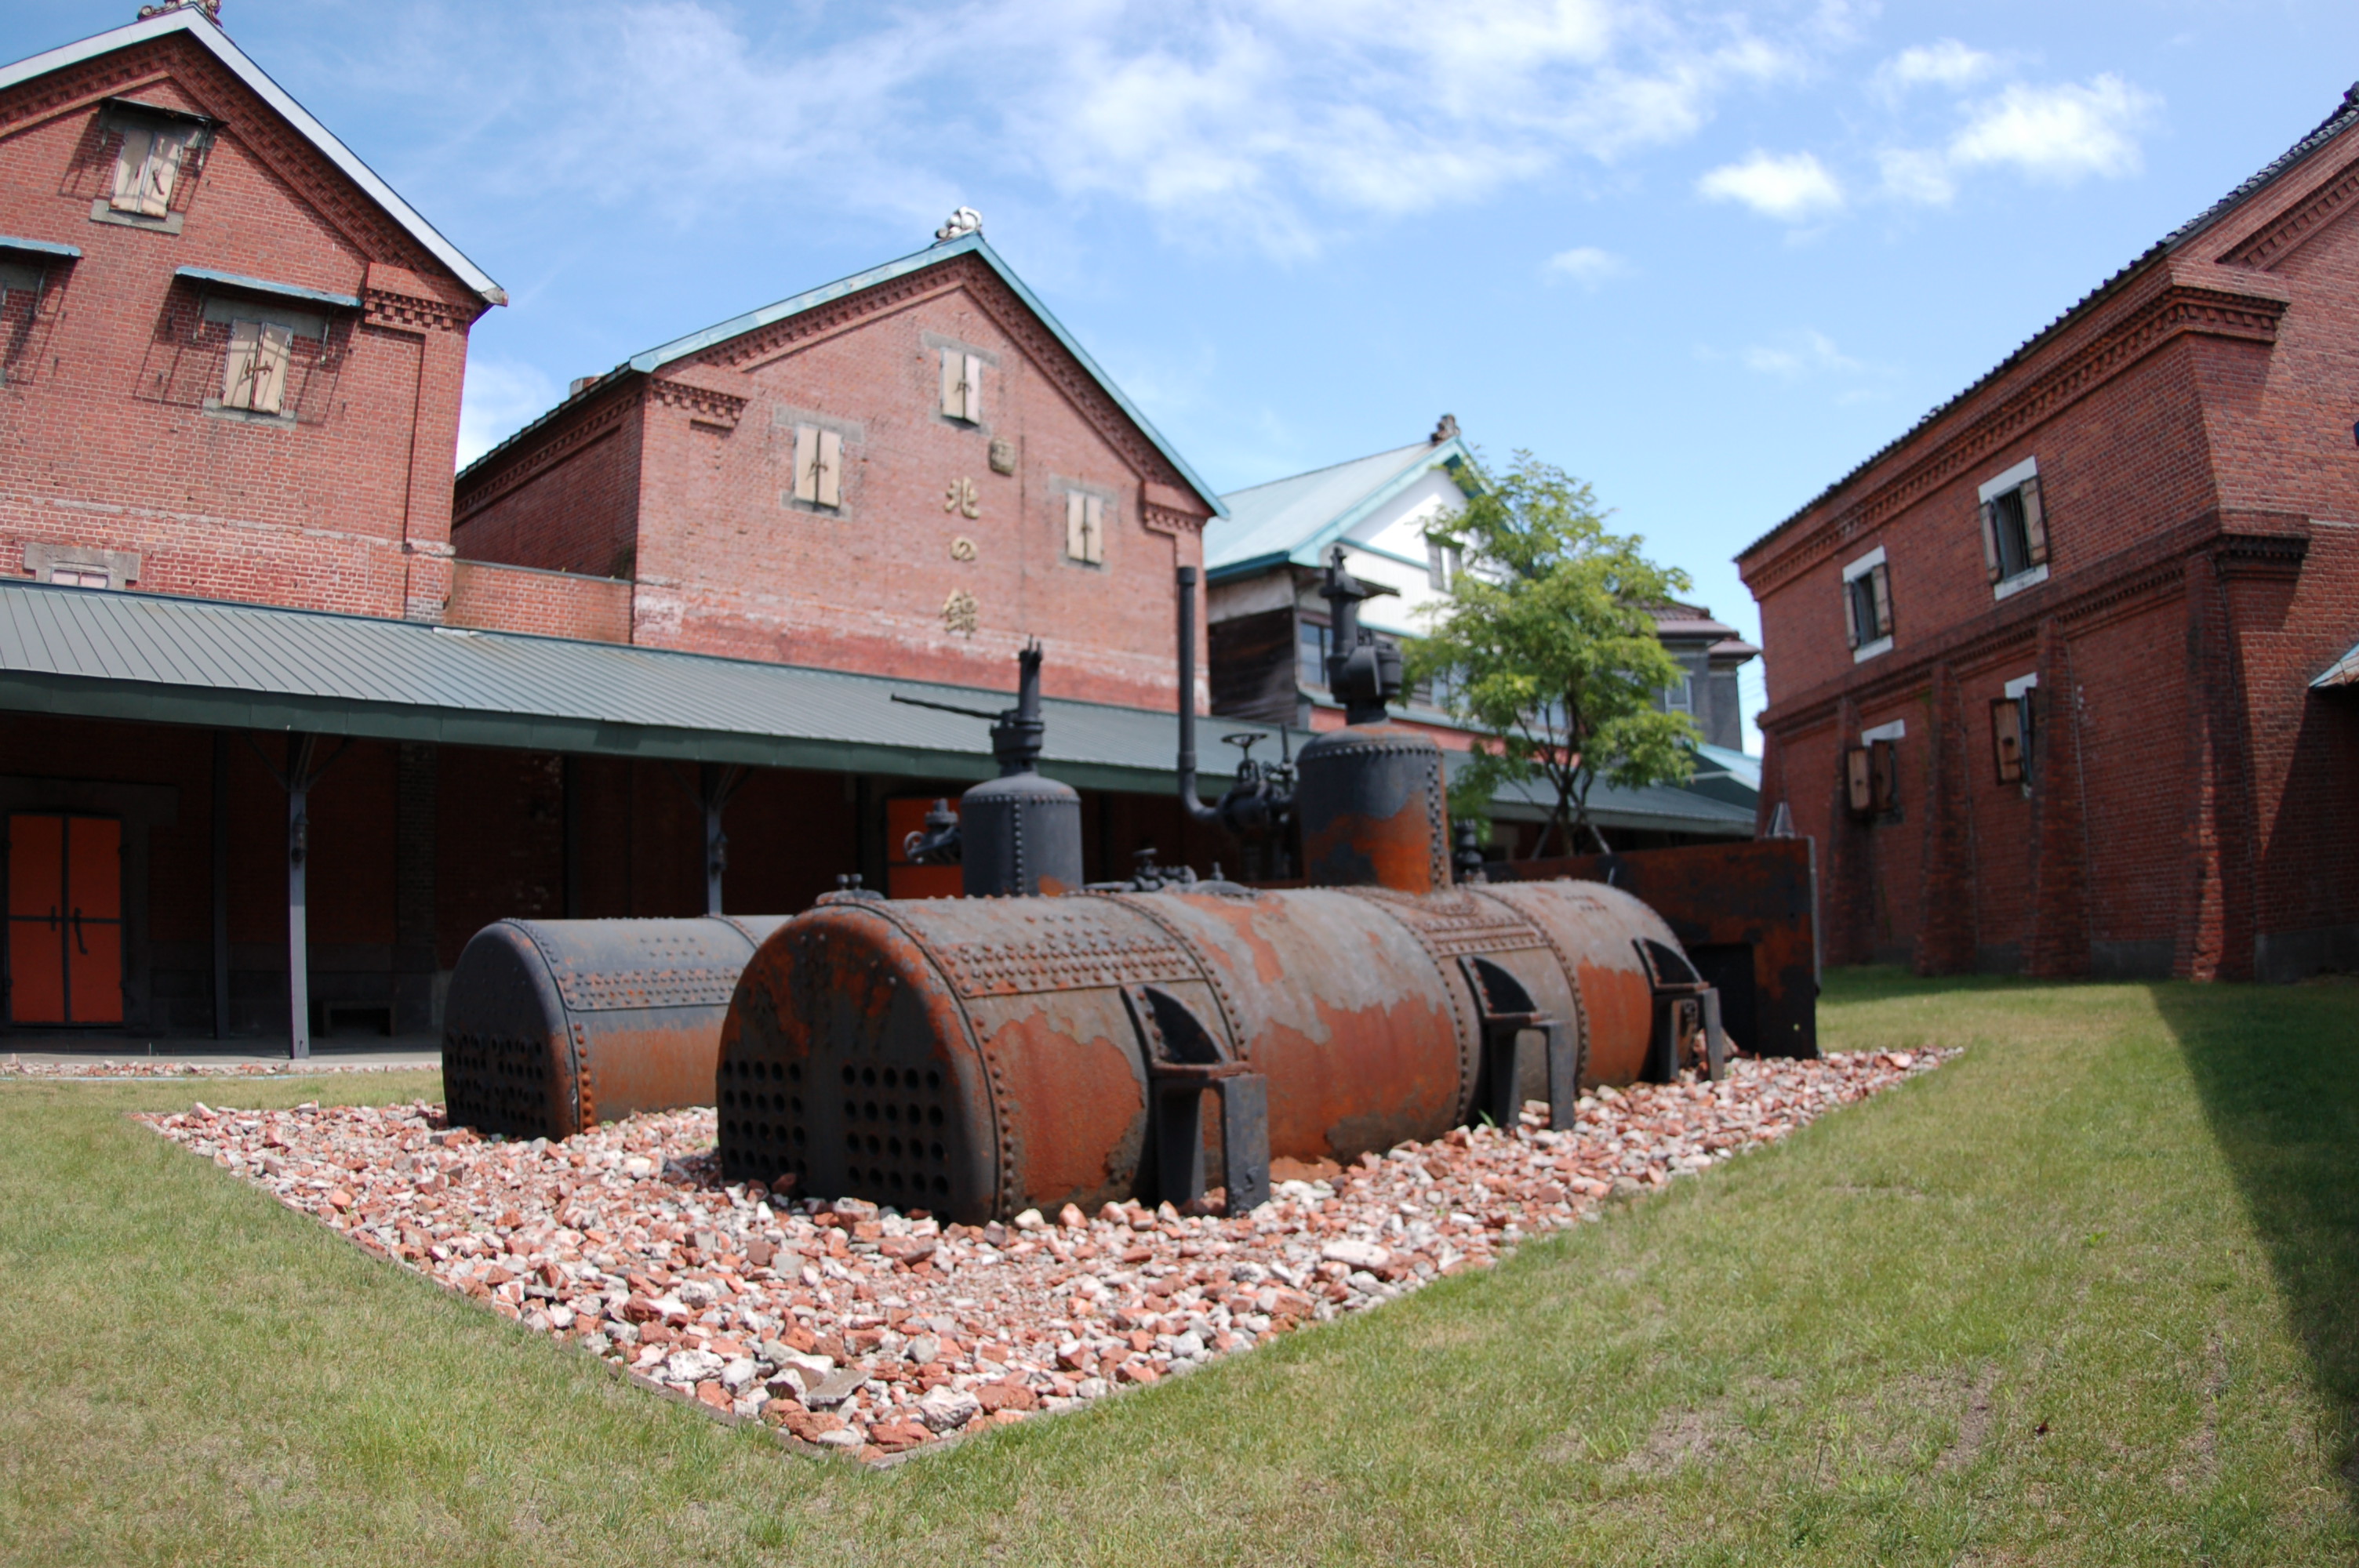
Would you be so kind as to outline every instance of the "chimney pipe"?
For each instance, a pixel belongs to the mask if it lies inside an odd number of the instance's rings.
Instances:
[[[1198,569],[1191,565],[1176,568],[1179,588],[1178,627],[1180,750],[1178,757],[1178,786],[1180,801],[1195,821],[1217,825],[1223,822],[1221,811],[1201,801],[1196,780],[1197,763],[1193,692],[1195,667],[1195,617]]]

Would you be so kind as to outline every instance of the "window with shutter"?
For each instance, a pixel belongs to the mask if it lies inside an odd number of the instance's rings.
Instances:
[[[166,217],[193,133],[181,127],[132,127],[124,130],[107,206],[114,211],[156,219]]]
[[[982,393],[983,362],[980,356],[947,347],[940,351],[941,412],[949,417],[970,423],[982,422]]]
[[[2046,579],[2049,553],[2049,527],[2041,485],[2035,460],[2026,460],[1980,486],[1980,517],[1985,568],[1995,597],[2002,598]]]
[[[1086,497],[1076,491],[1067,493],[1066,513],[1066,554],[1069,558],[1079,561],[1086,560]]]
[[[2025,481],[2018,492],[2022,512],[2026,557],[2028,566],[2044,565],[2049,557],[2044,514],[2038,479],[2035,476]]]
[[[239,320],[232,323],[230,345],[224,359],[222,406],[233,409],[275,415],[282,412],[294,334],[288,326],[265,321]]]
[[[1997,781],[2002,784],[2020,784],[2025,777],[2021,699],[2003,697],[1991,700],[1990,707],[1994,756]]]
[[[1090,496],[1085,498],[1083,514],[1085,551],[1082,558],[1093,565],[1103,563],[1103,524],[1105,503],[1101,497]]]
[[[794,427],[794,474],[792,494],[797,501],[816,505],[818,497],[819,432],[816,427],[799,424]]]
[[[1846,640],[1857,663],[1877,656],[1890,650],[1895,619],[1886,549],[1879,546],[1843,567],[1842,577]]]
[[[1859,816],[1869,816],[1874,810],[1874,790],[1870,752],[1866,745],[1846,748],[1844,754],[1846,804],[1851,813]]]
[[[821,429],[818,433],[815,478],[816,503],[823,507],[840,509],[842,504],[842,438],[839,432]]]

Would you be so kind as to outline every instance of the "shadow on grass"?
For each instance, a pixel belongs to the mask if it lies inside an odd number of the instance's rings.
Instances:
[[[2150,989],[2158,1011],[2176,1037],[2201,1098],[2215,1142],[2233,1173],[2310,1361],[2319,1393],[2336,1413],[2346,1491],[2359,1504],[2359,1458],[2352,1448],[2359,1429],[2359,982],[2323,979],[2298,986],[2158,984]]]

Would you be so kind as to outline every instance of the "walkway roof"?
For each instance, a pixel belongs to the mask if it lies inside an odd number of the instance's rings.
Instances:
[[[891,702],[895,692],[990,711],[1012,704],[1013,693],[731,659],[658,649],[149,594],[0,580],[0,711],[257,730],[299,730],[356,738],[962,780],[993,775],[987,725],[979,719]],[[1048,698],[1043,772],[1080,787],[1158,794],[1175,788],[1176,721],[1169,711]],[[1603,825],[1743,836],[1753,812],[1673,789],[1615,791],[1600,784],[1591,801]],[[1213,718],[1206,727],[1203,775],[1215,788],[1231,775],[1234,753],[1217,737],[1248,731],[1275,741],[1272,727]]]

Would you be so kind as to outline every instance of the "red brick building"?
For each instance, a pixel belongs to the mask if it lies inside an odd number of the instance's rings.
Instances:
[[[1083,790],[1087,874],[1124,875],[1139,848],[1206,866],[1226,848],[1189,826],[1172,797],[1174,566],[1200,561],[1199,528],[1218,504],[971,227],[916,255],[655,351],[596,381],[466,474],[453,521],[452,463],[467,328],[501,291],[234,46],[201,6],[188,5],[0,70],[0,859],[9,900],[0,961],[0,1030],[292,1034],[355,1016],[400,1033],[433,1028],[442,983],[468,936],[497,917],[679,914],[799,910],[845,874],[913,892],[938,870],[900,866],[894,847],[932,798],[994,773],[984,724],[891,702],[897,691],[984,708],[1005,705],[1026,634],[1049,644],[1046,770]]]
[[[1070,698],[1169,708],[1178,693],[1172,647],[1174,568],[1202,565],[1201,529],[1220,503],[975,231],[915,254],[681,338],[577,385],[573,396],[460,474],[453,540],[462,566],[499,564],[615,579],[588,621],[544,629],[741,658],[998,687],[1027,637],[1046,643],[1045,690]],[[462,591],[453,620],[482,613]]]
[[[2136,258],[2003,363],[1742,553],[1739,566],[1759,601],[1770,659],[1763,823],[1783,807],[1821,846],[1824,950],[1832,961],[1907,960],[1921,972],[2287,979],[2359,964],[2359,706],[2331,675],[2359,638],[2359,430],[2351,374],[2359,342],[2359,87],[2330,118],[2229,196]]]

